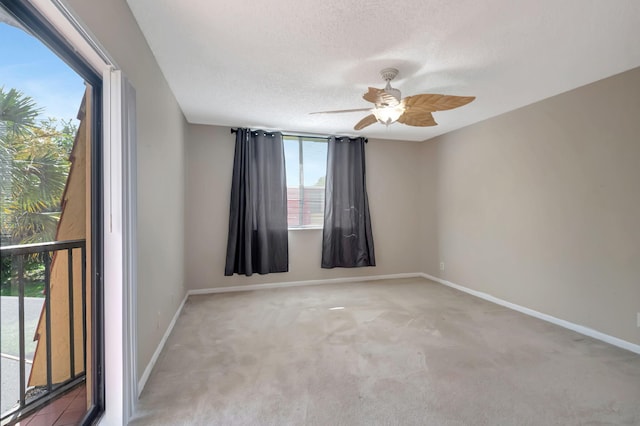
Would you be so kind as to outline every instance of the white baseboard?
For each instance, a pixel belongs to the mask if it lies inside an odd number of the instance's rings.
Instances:
[[[351,277],[328,279],[284,282],[260,284],[243,285],[227,287],[220,287],[201,289],[192,289],[187,292],[188,295],[200,295],[218,293],[246,291],[305,286],[331,284],[336,284],[350,282],[356,282],[394,279],[422,277],[425,274],[417,273],[403,273],[399,274]]]
[[[425,278],[485,300],[525,314],[557,325],[621,348],[640,354],[640,345],[600,332],[596,330],[542,313],[504,300],[483,292],[471,289],[448,281],[422,272],[421,276]]]
[[[145,369],[143,374],[138,383],[138,398],[139,398],[154,367],[163,349],[166,342],[174,327],[177,320],[181,313],[185,303],[189,295],[186,293],[181,303],[173,317],[165,332],[154,353],[151,359]]]

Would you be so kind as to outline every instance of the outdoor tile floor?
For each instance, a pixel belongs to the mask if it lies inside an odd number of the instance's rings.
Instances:
[[[86,386],[82,384],[43,407],[28,417],[14,424],[18,426],[56,426],[79,425],[87,411],[86,402]]]

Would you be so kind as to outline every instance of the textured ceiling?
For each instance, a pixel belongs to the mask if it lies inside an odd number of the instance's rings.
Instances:
[[[640,1],[636,0],[479,0],[403,0],[391,1],[369,0],[232,0],[222,1],[200,0],[127,0],[188,121],[194,123],[270,129],[319,134],[362,135],[369,137],[422,141],[609,76],[640,66]],[[370,107],[362,97],[368,86],[384,87],[378,71],[386,67],[397,67],[401,72],[392,85],[402,90],[402,97],[422,93],[438,93],[478,97],[473,103],[455,110],[434,113],[438,126],[426,128],[410,127],[396,123],[388,127],[376,123],[357,133],[352,127],[366,112],[356,112],[337,115],[308,115],[315,111]]]

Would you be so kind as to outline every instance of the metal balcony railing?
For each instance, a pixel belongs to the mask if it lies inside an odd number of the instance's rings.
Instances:
[[[86,301],[87,297],[86,274],[86,240],[69,240],[64,241],[0,247],[1,258],[11,258],[12,279],[18,288],[19,380],[19,397],[15,406],[1,414],[2,424],[12,423],[79,383],[85,380],[87,350],[87,316]],[[37,258],[44,266],[44,301],[38,329],[40,330],[35,357],[41,357],[43,350],[46,361],[46,385],[38,386],[37,392],[33,392],[33,386],[28,388],[26,373],[26,367],[25,304],[25,264],[28,258],[32,259]],[[68,312],[64,315],[69,319],[63,324],[52,318],[52,265],[65,259],[57,255],[62,252],[66,252],[66,285],[67,289],[59,288],[55,291],[57,309],[66,305]],[[54,371],[52,350],[54,337],[65,332],[65,341],[68,336],[68,374],[64,373],[64,378],[57,377],[54,383],[53,371]],[[77,314],[81,314],[82,344],[81,354],[82,358],[81,369],[77,368],[76,355],[76,340]],[[75,312],[74,295],[80,283],[81,301],[81,313]],[[56,365],[60,365],[60,346],[59,341],[56,347]],[[77,269],[77,255],[80,255],[80,274],[74,269],[74,255]],[[55,286],[65,285],[56,278]],[[65,268],[64,264],[58,264],[56,268]],[[41,330],[44,319],[44,336]]]

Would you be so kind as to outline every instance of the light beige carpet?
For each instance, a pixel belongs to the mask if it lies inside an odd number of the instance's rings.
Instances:
[[[190,297],[142,394],[134,425],[614,425],[640,425],[640,356],[423,279],[412,279],[304,287]]]

